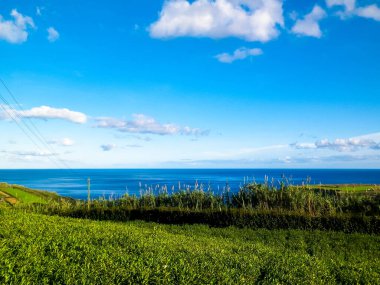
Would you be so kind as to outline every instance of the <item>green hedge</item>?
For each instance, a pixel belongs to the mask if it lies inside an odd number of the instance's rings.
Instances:
[[[160,208],[132,209],[116,207],[114,208],[106,208],[78,209],[62,210],[49,213],[67,217],[84,218],[98,220],[106,220],[123,221],[140,220],[168,224],[205,224],[216,227],[221,227],[234,226],[255,229],[261,228],[272,229],[292,229],[315,230],[323,230],[340,231],[348,233],[359,232],[363,233],[380,234],[380,217],[371,216],[373,217],[345,214],[329,216],[312,216],[301,214],[289,213],[264,212],[241,210],[243,209],[209,210],[198,211],[190,210],[181,210],[177,208]]]

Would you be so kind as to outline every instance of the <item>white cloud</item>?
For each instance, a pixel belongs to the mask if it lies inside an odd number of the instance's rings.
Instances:
[[[336,6],[343,6],[345,10],[345,12],[349,13],[350,12],[354,11],[356,6],[356,0],[326,0],[326,6],[330,8]]]
[[[363,136],[345,139],[338,138],[332,141],[325,139],[317,141],[313,143],[296,143],[290,145],[297,149],[327,149],[342,152],[349,152],[356,151],[361,149],[365,149],[380,150],[380,140],[377,140],[375,134],[371,134],[369,135]]]
[[[215,56],[220,62],[225,63],[231,63],[235,61],[236,60],[241,60],[247,58],[247,57],[256,56],[263,54],[263,52],[261,49],[257,48],[250,49],[243,47],[234,51],[233,54],[223,53],[219,54]]]
[[[320,29],[319,22],[321,20],[326,17],[326,13],[320,6],[316,5],[315,5],[311,12],[308,14],[302,19],[297,20],[295,24],[292,28],[292,32],[299,35],[308,36],[319,38],[323,35]]]
[[[344,7],[344,11],[338,11],[337,14],[338,15],[343,19],[347,18],[350,16],[357,16],[375,20],[376,21],[380,21],[380,8],[375,4],[367,5],[369,6],[357,7],[357,5],[356,0],[326,0],[326,5],[330,8],[337,6],[339,7],[340,6]]]
[[[32,18],[27,16],[24,16],[15,9],[13,9],[10,14],[13,18],[13,20],[4,20],[0,14],[0,39],[4,40],[10,43],[22,43],[26,41],[28,37],[28,27],[35,28],[35,25]]]
[[[209,131],[203,131],[199,129],[195,128],[185,127],[181,127],[174,124],[162,124],[156,121],[155,119],[142,114],[133,114],[133,120],[129,121],[106,117],[97,118],[95,127],[102,128],[112,128],[116,129],[121,132],[130,133],[150,134],[165,135],[173,135],[177,134],[190,135],[194,135],[198,136],[203,135],[207,135]]]
[[[58,40],[59,36],[60,36],[58,32],[55,28],[51,27],[50,26],[47,30],[48,34],[47,39],[51,42],[56,42],[54,41]]]
[[[356,9],[356,15],[366,18],[372,19],[376,21],[380,21],[380,8],[376,5],[373,4],[368,6],[362,7]]]
[[[42,106],[33,108],[29,110],[15,110],[3,105],[3,106],[7,111],[0,112],[0,119],[11,119],[12,117],[23,118],[33,118],[46,120],[49,119],[60,119],[80,124],[86,123],[87,119],[86,115],[80,112],[72,111],[66,108],[55,108],[47,106]]]
[[[216,38],[235,37],[243,39],[247,41],[257,41],[266,42],[278,36],[279,32],[276,26],[283,26],[284,22],[282,4],[282,0],[197,0],[190,2],[186,0],[167,0],[162,9],[158,21],[152,24],[149,29],[151,36],[155,38],[161,38],[182,37],[186,36],[195,37],[205,37]]]
[[[106,145],[102,145],[100,146],[103,151],[110,151],[116,148],[116,145],[112,144],[104,144]]]
[[[61,145],[64,146],[70,146],[74,145],[74,141],[69,138],[65,138],[61,140]]]
[[[330,141],[326,139],[318,141],[315,143],[317,148],[325,148],[335,150],[342,152],[349,151],[355,151],[362,148],[376,148],[378,144],[371,140],[348,138],[350,139],[337,139],[333,141]]]
[[[54,144],[62,146],[73,146],[75,142],[72,139],[68,138],[62,138],[64,139],[56,140],[49,141],[49,144]]]
[[[291,146],[297,149],[313,149],[317,148],[315,143],[297,143],[299,142],[291,144]]]

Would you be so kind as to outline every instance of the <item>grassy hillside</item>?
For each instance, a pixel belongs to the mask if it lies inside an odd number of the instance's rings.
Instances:
[[[315,190],[336,191],[340,192],[341,193],[360,193],[365,192],[369,194],[373,193],[371,194],[380,193],[380,185],[357,184],[334,184],[332,185],[310,185],[306,187],[308,187]]]
[[[46,191],[35,190],[31,189],[18,185],[12,185],[5,183],[0,183],[0,203],[7,203],[8,205],[25,204],[34,204],[32,203],[46,204],[52,201],[60,201],[64,199],[55,193]]]
[[[114,200],[94,200],[89,203],[61,197],[54,193],[33,190],[17,185],[0,184],[0,284],[338,284],[380,284],[380,193],[378,187],[367,185],[325,185],[296,187],[292,186],[276,188],[269,185],[249,185],[237,193],[226,193],[218,195],[200,189],[169,194],[165,191],[155,194],[147,190],[141,197],[127,196]],[[160,221],[161,224],[130,220]],[[312,231],[304,229],[324,229],[324,231]],[[219,227],[211,228],[207,224]],[[226,226],[236,225],[242,228]]]
[[[120,223],[85,220],[23,213],[17,210],[0,210],[0,280],[0,284],[160,284],[274,284],[380,284],[380,236],[329,232],[289,230],[255,230],[231,228],[211,228],[200,225],[175,226],[141,222]]]

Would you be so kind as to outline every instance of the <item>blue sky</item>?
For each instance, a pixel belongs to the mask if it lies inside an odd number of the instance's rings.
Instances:
[[[371,168],[380,168],[380,1],[345,0],[309,1],[256,0],[80,1],[30,1],[2,0],[0,4],[0,76],[20,104],[15,102],[4,86],[0,86],[0,94],[6,101],[0,101],[0,125],[3,135],[0,141],[0,168],[63,168],[68,165],[73,168],[184,167]]]

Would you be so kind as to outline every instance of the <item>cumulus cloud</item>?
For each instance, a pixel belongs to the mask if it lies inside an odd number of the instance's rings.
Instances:
[[[326,13],[320,6],[316,5],[315,5],[311,12],[309,14],[305,15],[303,19],[301,19],[297,20],[291,31],[297,35],[308,36],[319,38],[323,35],[320,29],[319,22],[321,20],[326,17]]]
[[[47,38],[49,42],[56,42],[54,41],[58,40],[59,36],[60,36],[58,32],[55,28],[51,27],[50,26],[47,30],[48,34]]]
[[[122,120],[114,118],[106,117],[97,118],[95,127],[102,128],[111,128],[116,129],[121,132],[130,133],[148,134],[165,135],[173,135],[177,134],[188,135],[192,135],[199,136],[208,134],[208,131],[203,131],[197,128],[183,127],[178,126],[174,124],[162,124],[156,121],[155,119],[142,114],[133,114],[133,120]]]
[[[366,18],[372,19],[376,21],[380,21],[380,9],[377,5],[373,4],[368,6],[362,7],[356,9],[356,15]]]
[[[15,9],[13,9],[10,14],[13,18],[13,20],[4,20],[0,14],[0,40],[4,40],[10,43],[16,44],[17,43],[22,43],[26,41],[28,37],[28,28],[35,28],[34,22],[32,18],[28,16],[24,16]]]
[[[103,144],[105,145],[101,145],[100,148],[104,151],[110,151],[116,148],[116,145],[114,144]]]
[[[0,113],[0,119],[11,119],[12,117],[17,118],[32,118],[45,120],[50,119],[60,119],[80,124],[86,123],[87,119],[86,115],[80,112],[72,111],[66,108],[55,108],[47,106],[43,106],[37,107],[27,110],[15,110],[8,107],[10,106],[2,106],[7,110]]]
[[[355,10],[356,6],[356,0],[326,0],[326,6],[330,8],[336,6],[340,6],[344,7],[345,12],[348,13],[349,13]]]
[[[380,150],[380,143],[375,141],[375,140],[363,138],[357,137],[359,138],[337,139],[331,141],[327,139],[320,140],[313,143],[295,143],[290,145],[297,149],[326,149],[333,150],[341,152],[349,152],[356,151],[361,149],[365,149]]]
[[[217,60],[223,63],[231,63],[237,60],[242,60],[248,57],[261,55],[263,52],[261,49],[257,48],[250,49],[243,47],[236,50],[231,54],[226,53],[222,53],[215,56]]]
[[[167,0],[164,5],[160,13],[159,19],[149,27],[150,37],[159,38],[164,38],[183,37],[187,36],[194,37],[205,37],[216,38],[235,37],[243,39],[247,41],[258,41],[265,42],[277,37],[279,33],[278,26],[284,26],[282,0],[197,0],[193,1],[183,0]]]
[[[72,139],[68,138],[62,138],[64,139],[56,140],[49,141],[49,144],[55,144],[61,146],[73,146],[75,142]]]
[[[357,7],[357,5],[356,0],[326,0],[326,5],[330,8],[337,6],[339,7],[343,7],[345,9],[342,11],[338,11],[337,14],[338,15],[343,19],[347,18],[351,16],[357,16],[375,20],[376,21],[380,21],[380,9],[376,4],[366,5],[368,6]]]

